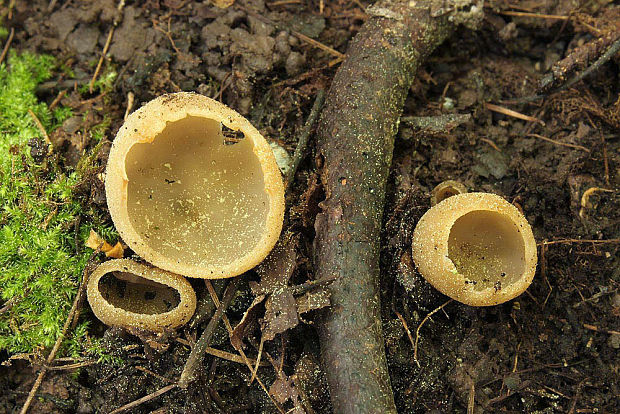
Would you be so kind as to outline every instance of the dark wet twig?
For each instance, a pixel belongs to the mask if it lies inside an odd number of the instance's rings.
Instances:
[[[319,115],[324,102],[325,94],[324,90],[319,90],[316,96],[314,104],[299,137],[293,157],[293,162],[291,168],[286,177],[286,191],[290,190],[292,184],[296,173],[301,162],[305,155],[310,134],[315,123]]]
[[[190,354],[180,377],[178,384],[180,388],[185,388],[195,379],[194,374],[196,370],[201,363],[215,331],[224,314],[224,312],[231,303],[234,298],[242,277],[234,277],[230,282],[226,288],[221,302],[213,316],[197,342],[194,346]]]
[[[616,40],[599,59],[596,60],[593,64],[569,81],[564,85],[555,90],[555,92],[561,91],[566,89],[588,76],[592,73],[600,68],[604,64],[610,60],[620,49],[620,36]]]
[[[216,308],[215,302],[211,299],[207,293],[197,304],[197,308],[193,316],[188,325],[188,327],[190,330],[195,328],[208,318],[212,316]],[[220,295],[224,289],[225,285],[225,280],[221,279],[217,280],[214,280],[213,283],[216,293]]]
[[[398,123],[409,88],[421,63],[453,31],[455,18],[448,13],[437,16],[431,15],[431,9],[444,3],[430,0],[392,0],[378,2],[367,9],[370,17],[350,44],[344,61],[333,79],[317,129],[317,160],[326,197],[320,204],[322,210],[317,216],[315,223],[316,237],[314,241],[316,279],[338,277],[327,288],[331,295],[332,306],[324,311],[318,325],[322,358],[329,385],[334,412],[345,414],[362,413],[397,413],[388,372],[382,330],[379,284],[379,259],[382,222],[387,180]],[[472,27],[482,16],[481,8],[471,8],[479,13],[468,16]]]
[[[599,57],[595,62],[583,71],[564,84],[543,94],[535,94],[512,100],[502,100],[501,103],[508,104],[519,104],[532,102],[546,97],[552,94],[566,90],[578,82],[582,80],[598,69],[604,64],[608,62],[614,55],[620,51],[620,36],[607,50],[604,54]]]

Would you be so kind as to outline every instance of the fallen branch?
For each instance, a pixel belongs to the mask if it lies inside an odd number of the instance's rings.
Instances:
[[[318,163],[326,196],[316,220],[315,257],[316,279],[338,277],[330,286],[332,306],[324,314],[319,326],[322,358],[329,385],[334,413],[395,413],[396,409],[390,385],[382,334],[378,280],[379,276],[379,244],[386,184],[399,119],[407,93],[420,63],[452,32],[455,22],[465,16],[450,11],[450,6],[441,16],[433,17],[430,12],[445,2],[393,0],[380,2],[367,9],[370,17],[350,45],[345,60],[334,77],[317,130]],[[474,24],[481,16],[482,6],[473,4],[468,10]]]

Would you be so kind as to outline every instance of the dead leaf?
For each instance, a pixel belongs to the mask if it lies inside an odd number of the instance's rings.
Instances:
[[[89,236],[84,245],[94,250],[100,249],[108,257],[119,259],[124,258],[124,250],[123,246],[119,241],[113,246],[106,241],[97,233],[91,229]]]
[[[91,229],[89,236],[85,243],[85,246],[95,250],[99,248],[103,251],[109,250],[113,247],[107,242],[97,233]]]
[[[260,283],[250,282],[250,286],[254,295],[259,295],[273,292],[274,291],[286,287],[296,267],[296,263],[297,255],[296,250],[297,240],[291,232],[280,238],[277,244],[265,260],[258,266],[257,271],[261,279]]]
[[[272,396],[279,404],[283,404],[290,400],[294,405],[293,409],[287,410],[287,413],[296,414],[305,414],[306,412],[302,406],[298,391],[296,389],[290,377],[282,375],[270,386],[269,392]]]
[[[262,326],[263,337],[265,341],[273,340],[276,334],[281,333],[298,325],[299,321],[297,312],[297,308],[295,299],[290,288],[285,288],[272,294],[267,300],[265,304],[266,310]]]
[[[317,289],[312,291],[307,292],[303,295],[297,298],[296,299],[297,311],[299,315],[314,310],[319,309],[330,306],[330,294],[327,290],[323,289]]]
[[[236,326],[233,330],[231,337],[231,343],[235,349],[240,350],[243,346],[243,339],[249,331],[248,327],[252,325],[252,322],[255,322],[258,308],[258,305],[262,303],[266,296],[267,295],[258,295],[253,301],[249,308],[245,312],[240,322]]]
[[[121,243],[117,241],[116,245],[107,251],[105,251],[105,255],[108,257],[114,258],[116,259],[120,259],[124,257],[124,249]]]

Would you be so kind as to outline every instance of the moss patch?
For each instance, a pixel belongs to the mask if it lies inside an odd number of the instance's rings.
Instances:
[[[28,111],[34,112],[49,133],[72,113],[69,108],[58,108],[52,111],[34,95],[36,86],[50,77],[55,64],[52,57],[24,53],[20,55],[11,52],[7,62],[0,66],[0,202],[2,208],[0,223],[0,349],[10,353],[33,352],[52,345],[60,333],[79,285],[82,271],[91,251],[80,246],[89,229],[85,219],[77,219],[85,214],[79,204],[72,196],[72,191],[79,179],[78,173],[60,170],[55,153],[48,154],[48,148]],[[72,336],[67,346],[71,353],[78,353],[86,337],[86,327],[83,323],[75,331],[82,337]]]

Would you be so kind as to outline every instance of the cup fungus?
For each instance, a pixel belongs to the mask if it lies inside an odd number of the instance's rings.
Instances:
[[[95,315],[107,325],[137,328],[155,332],[161,332],[167,329],[172,329],[187,323],[194,313],[196,306],[196,296],[194,290],[186,279],[181,276],[164,270],[138,263],[128,259],[116,259],[102,263],[90,276],[87,287],[88,300]]]
[[[526,290],[534,277],[537,260],[536,244],[530,225],[518,209],[497,195],[485,193],[467,193],[454,195],[445,199],[427,211],[418,223],[414,231],[412,247],[413,258],[419,271],[433,286],[446,295],[463,303],[474,306],[489,306],[505,302],[517,296]]]
[[[457,181],[451,180],[446,180],[437,185],[431,192],[431,206],[434,206],[445,199],[454,195],[458,194],[467,193],[467,188],[461,183]]]
[[[108,206],[112,218],[123,240],[139,255],[152,264],[172,272],[191,277],[220,278],[238,275],[252,268],[264,259],[278,239],[282,226],[284,210],[284,189],[281,176],[270,146],[263,137],[245,118],[223,104],[198,94],[184,92],[160,96],[131,114],[118,132],[109,155],[105,183]],[[223,129],[236,136],[232,138],[224,136]]]

